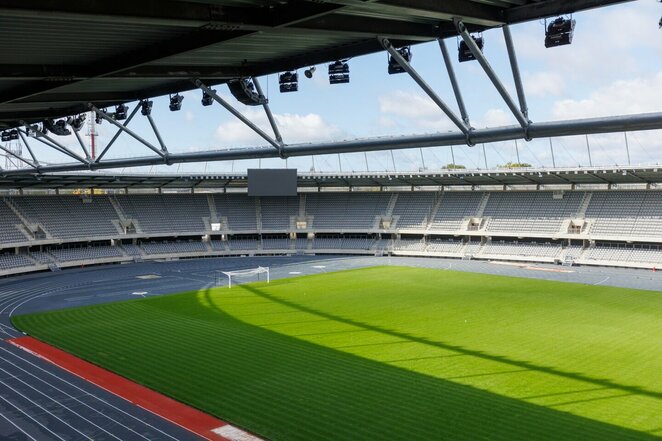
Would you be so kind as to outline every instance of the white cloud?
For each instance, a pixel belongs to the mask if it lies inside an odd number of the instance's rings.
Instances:
[[[401,127],[407,133],[417,132],[416,128],[428,131],[444,131],[457,129],[455,125],[431,99],[422,93],[409,92],[397,90],[389,94],[379,97],[379,108],[381,113],[386,115],[382,117],[381,122],[389,122],[391,126],[396,125]]]
[[[625,80],[616,81],[605,87],[595,90],[585,99],[566,99],[555,102],[552,111],[553,119],[564,119],[583,118],[651,112],[659,111],[662,100],[662,71],[648,77],[642,77]]]
[[[395,116],[415,119],[426,119],[437,118],[441,112],[439,108],[430,98],[419,93],[408,92],[397,90],[392,93],[379,98],[379,107],[381,112]]]
[[[514,123],[515,121],[514,117],[508,112],[502,109],[489,109],[485,114],[480,121],[476,121],[474,126],[479,127],[497,127],[510,125]]]
[[[531,96],[537,97],[556,96],[562,95],[565,90],[565,81],[562,75],[557,72],[537,72],[532,74],[528,73],[524,73],[524,83],[525,93]]]
[[[320,115],[312,113],[304,115],[285,113],[287,114],[274,114],[278,127],[286,143],[315,141],[325,141],[336,140],[344,136],[344,132],[335,126],[325,121]],[[218,127],[215,134],[216,139],[228,144],[243,144],[256,143],[263,144],[264,140],[240,120],[231,120],[221,123]],[[260,110],[249,109],[242,114],[257,125],[268,134],[272,133],[268,120],[264,112]]]

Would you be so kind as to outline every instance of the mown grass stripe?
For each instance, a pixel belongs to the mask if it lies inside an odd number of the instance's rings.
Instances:
[[[239,286],[232,289],[215,289],[15,317],[14,324],[32,335],[118,373],[275,441],[473,440],[650,440],[662,423],[662,299],[661,293],[415,268],[378,267]]]

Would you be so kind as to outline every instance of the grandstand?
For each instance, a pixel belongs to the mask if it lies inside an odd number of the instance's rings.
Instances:
[[[473,186],[418,187],[403,191],[401,187],[364,188],[351,191],[334,185],[330,178],[329,187],[315,193],[303,188],[297,197],[250,197],[245,193],[188,193],[69,195],[20,195],[10,192],[1,201],[0,243],[2,250],[0,274],[4,275],[72,266],[151,259],[244,255],[345,254],[420,256],[653,268],[662,264],[662,192],[651,185],[634,189],[599,188],[529,189],[518,186],[500,188]]]

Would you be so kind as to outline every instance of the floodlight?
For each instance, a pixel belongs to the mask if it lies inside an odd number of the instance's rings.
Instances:
[[[95,123],[97,124],[101,124],[103,120],[102,116],[98,113],[95,113]],[[104,108],[100,110],[105,113],[107,112],[107,109]]]
[[[85,114],[81,114],[76,117],[68,117],[67,122],[75,131],[79,131],[83,126],[86,119],[86,115]]]
[[[250,78],[240,78],[228,81],[228,87],[232,95],[240,102],[246,105],[253,106],[266,104],[269,101],[264,97],[259,95],[255,90],[254,84]]]
[[[328,65],[329,84],[341,84],[350,82],[349,73],[349,67],[347,63],[340,60]]]
[[[71,134],[71,132],[66,126],[66,121],[63,119],[53,123],[53,119],[48,119],[43,122],[45,132],[46,131],[49,131],[56,135],[61,136],[66,136]]]
[[[118,121],[122,120],[126,120],[128,111],[128,106],[124,105],[125,104],[121,104],[115,107],[114,119]]]
[[[140,102],[141,109],[141,113],[143,116],[147,116],[151,115],[151,113],[153,105],[153,101],[145,99]]]
[[[458,51],[458,58],[459,62],[464,62],[469,61],[477,59],[476,58],[464,40],[463,39],[460,43]],[[482,52],[484,45],[484,41],[482,36],[472,36],[471,37],[478,47],[478,49]]]
[[[3,131],[0,136],[0,140],[3,142],[7,142],[11,140],[10,134],[9,131]]]
[[[210,106],[213,104],[214,100],[212,96],[213,95],[211,95],[205,91],[203,91],[201,102],[203,106]],[[212,89],[212,92],[216,93],[216,90]]]
[[[305,77],[311,79],[317,67],[313,66],[311,67],[310,67],[304,71],[304,75],[307,76]]]
[[[404,73],[405,69],[392,57],[394,56],[389,56],[388,65],[388,74],[395,74]],[[410,62],[412,57],[411,50],[409,46],[400,48],[396,51],[408,62]]]
[[[10,140],[18,140],[19,138],[18,130],[16,129],[12,129],[9,133],[10,136]]]
[[[573,37],[576,20],[570,18],[558,17],[547,25],[545,36],[545,47],[547,48],[571,44]]]
[[[170,95],[170,100],[169,107],[170,111],[179,111],[181,108],[182,102],[184,98],[183,96],[178,94],[172,95]]]
[[[289,71],[283,73],[279,75],[279,88],[281,93],[295,92],[298,91],[298,73]]]

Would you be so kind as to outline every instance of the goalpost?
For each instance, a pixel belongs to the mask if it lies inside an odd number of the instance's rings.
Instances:
[[[222,271],[223,274],[228,277],[228,288],[232,288],[233,277],[235,281],[235,284],[240,283],[243,281],[247,281],[246,279],[257,275],[257,281],[261,281],[261,274],[266,274],[266,279],[267,283],[270,283],[270,274],[269,267],[264,267],[260,266],[255,268],[241,270],[227,271]]]

